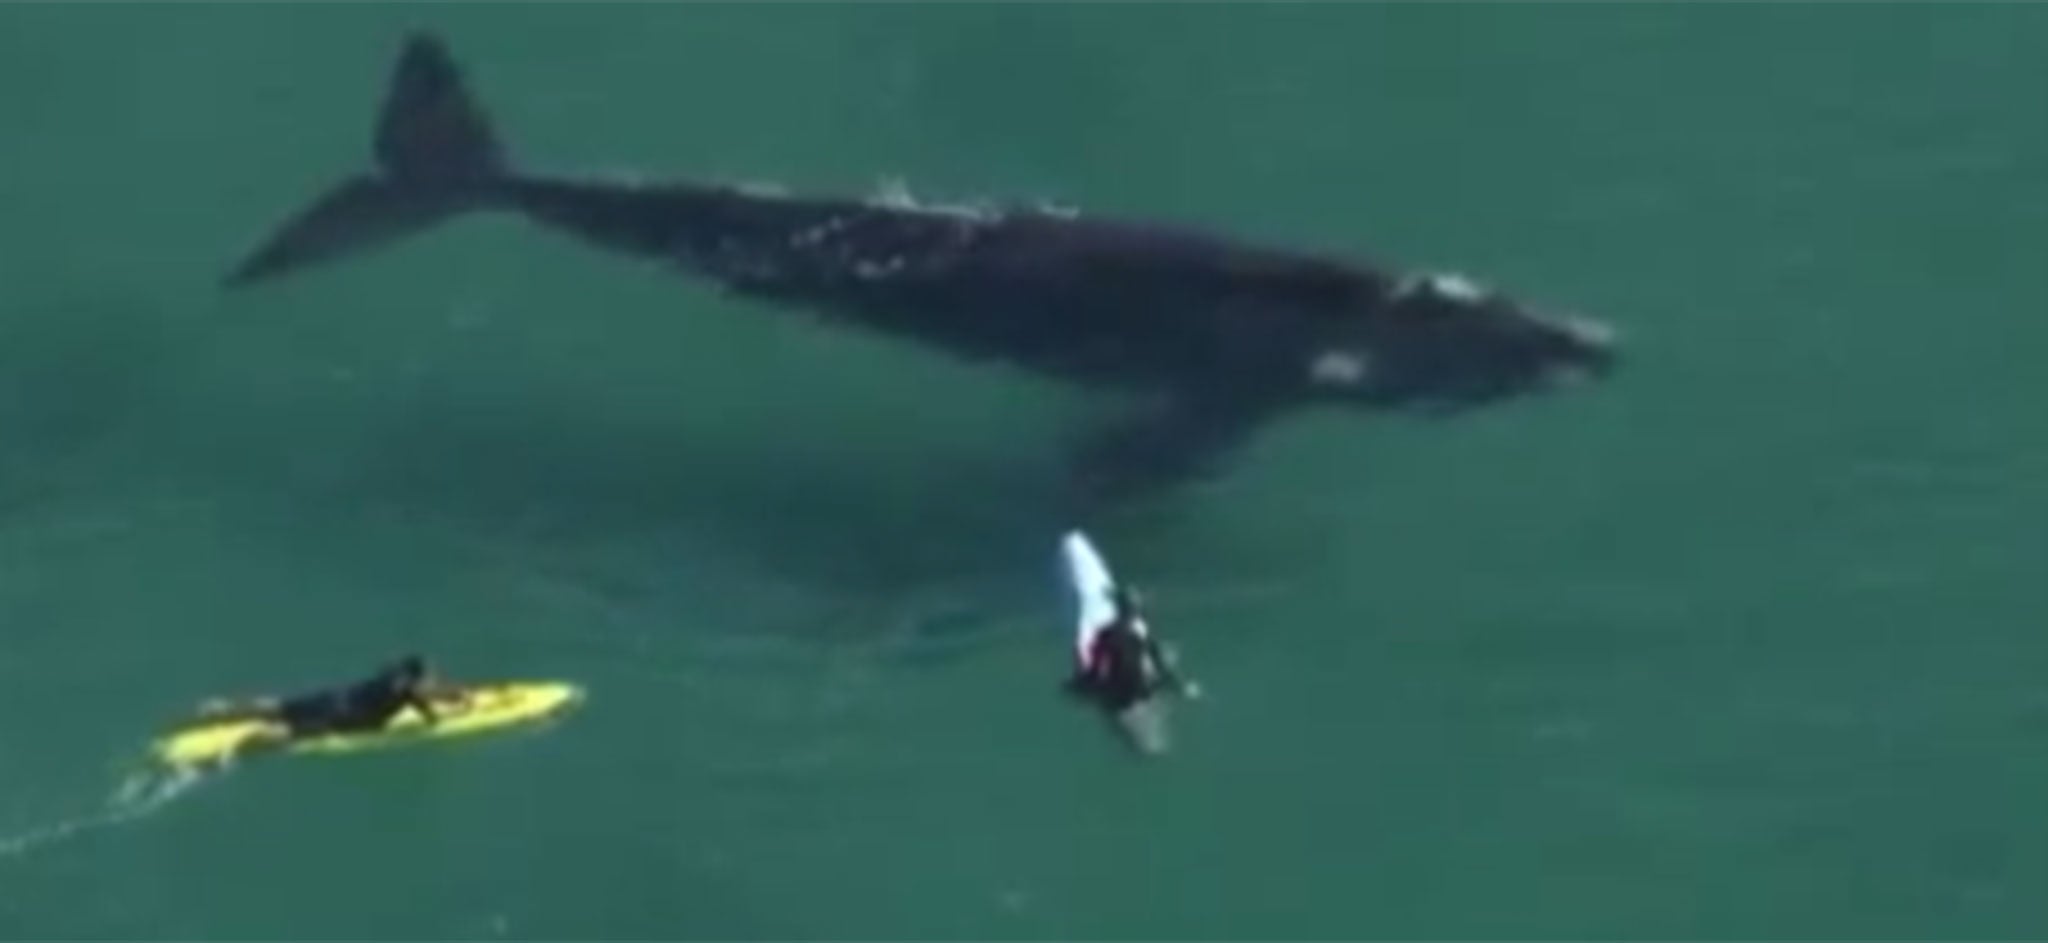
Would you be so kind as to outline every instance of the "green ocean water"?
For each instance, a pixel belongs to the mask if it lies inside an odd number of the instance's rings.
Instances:
[[[2016,5],[862,6],[229,5],[0,6],[0,938],[2022,938],[2048,935],[2048,587],[2048,9]],[[1630,359],[1607,384],[1441,421],[1314,412],[1275,425],[1214,486],[1082,522],[1063,516],[1059,447],[1112,400],[825,325],[502,219],[464,220],[378,253],[249,292],[223,292],[218,277],[285,214],[366,161],[370,120],[401,35],[422,26],[444,34],[520,163],[540,169],[768,180],[805,190],[863,190],[892,177],[936,198],[1039,197],[1273,242],[1460,269],[1617,325]],[[316,687],[417,648],[460,676],[573,678],[591,689],[586,709],[553,729],[432,749],[254,764],[152,807],[109,805],[147,739],[204,696]],[[1056,692],[1067,658],[1054,541],[1078,524],[1141,583],[1212,696],[1181,711],[1177,752],[1139,762]]]

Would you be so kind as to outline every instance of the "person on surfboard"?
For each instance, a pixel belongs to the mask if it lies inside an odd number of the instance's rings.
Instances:
[[[425,658],[410,654],[386,666],[370,678],[347,686],[286,698],[258,698],[243,702],[213,701],[201,706],[201,717],[210,721],[251,720],[274,721],[286,728],[280,741],[334,734],[381,730],[408,706],[415,707],[430,725],[440,718],[433,704],[434,698],[460,698],[460,693],[441,682]]]
[[[1200,697],[1200,686],[1180,675],[1170,650],[1157,641],[1144,619],[1142,594],[1131,586],[1116,586],[1109,595],[1114,610],[1108,623],[1097,630],[1066,686],[1074,693],[1095,699],[1112,712],[1119,712],[1169,690],[1191,699]]]

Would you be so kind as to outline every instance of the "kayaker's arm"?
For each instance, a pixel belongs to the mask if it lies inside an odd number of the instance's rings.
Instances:
[[[466,706],[468,702],[468,692],[461,687],[437,676],[431,676],[420,683],[413,691],[413,703],[430,723],[436,721],[439,715],[431,705],[432,700],[461,707]]]
[[[415,691],[408,696],[408,700],[429,724],[438,723],[439,715],[432,703],[432,697],[424,692]]]
[[[470,691],[461,685],[445,680],[437,679],[425,689],[428,696],[432,697],[453,705],[466,707],[470,701]]]

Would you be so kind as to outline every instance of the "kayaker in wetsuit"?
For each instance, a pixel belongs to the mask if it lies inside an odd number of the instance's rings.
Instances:
[[[414,654],[394,662],[370,678],[349,686],[285,699],[263,698],[240,704],[213,703],[202,707],[202,715],[210,719],[250,718],[279,721],[287,728],[286,740],[325,734],[381,730],[408,705],[417,709],[430,725],[439,719],[431,699],[443,689],[426,660]]]
[[[1129,587],[1117,587],[1110,596],[1114,609],[1110,622],[1095,633],[1082,662],[1068,682],[1069,691],[1096,699],[1112,712],[1120,712],[1163,691],[1174,690],[1189,698],[1200,696],[1198,686],[1178,675],[1171,653],[1157,641],[1143,620],[1141,594]]]

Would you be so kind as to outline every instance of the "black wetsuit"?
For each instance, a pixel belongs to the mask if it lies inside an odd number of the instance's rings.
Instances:
[[[401,676],[385,674],[345,688],[324,691],[285,700],[279,705],[278,713],[295,737],[381,729],[409,704],[417,706],[424,713],[432,717],[432,708]]]
[[[1089,666],[1081,680],[1082,687],[1110,710],[1120,712],[1152,696],[1159,688],[1152,667],[1158,652],[1151,640],[1127,625],[1113,625],[1097,635],[1091,646]]]

